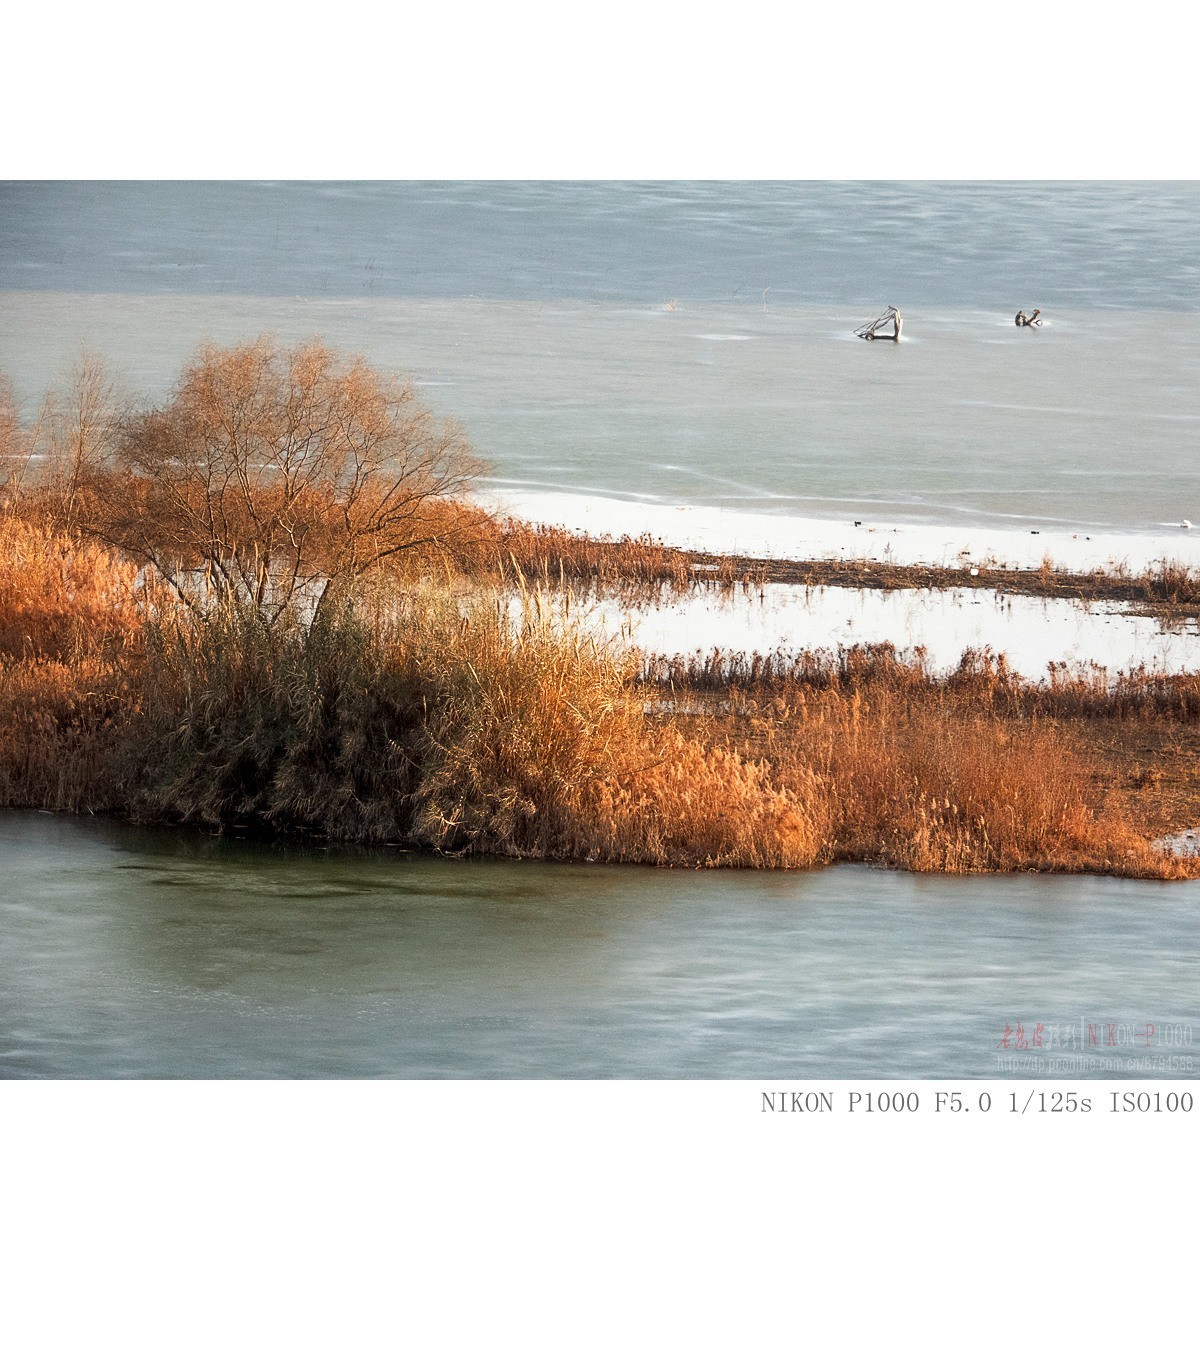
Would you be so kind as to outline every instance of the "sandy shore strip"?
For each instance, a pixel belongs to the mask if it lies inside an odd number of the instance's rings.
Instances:
[[[593,536],[647,536],[686,551],[791,561],[823,560],[866,561],[945,568],[987,566],[1019,570],[1038,569],[1048,558],[1055,567],[1074,573],[1123,570],[1137,574],[1165,561],[1200,567],[1200,528],[1166,527],[1154,533],[1123,533],[1044,528],[1037,530],[977,525],[899,523],[887,520],[822,519],[748,512],[700,505],[676,505],[579,494],[505,488],[482,493],[478,499],[493,512]]]

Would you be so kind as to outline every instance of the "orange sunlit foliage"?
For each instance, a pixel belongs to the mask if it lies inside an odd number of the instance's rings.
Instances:
[[[264,338],[228,349],[205,345],[186,368],[169,403],[127,420],[118,445],[116,469],[96,479],[90,524],[101,536],[154,567],[194,607],[216,598],[243,601],[273,620],[298,601],[324,598],[334,587],[347,587],[384,561],[436,545],[444,529],[444,499],[462,490],[479,467],[459,430],[419,405],[411,387],[379,373],[360,359],[345,359],[316,341],[286,349]]]

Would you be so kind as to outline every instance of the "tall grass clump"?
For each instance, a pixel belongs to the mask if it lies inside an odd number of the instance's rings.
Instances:
[[[1030,871],[1101,872],[1153,877],[1184,877],[1188,867],[1153,850],[1126,818],[1102,806],[1092,765],[1071,739],[1069,723],[1038,711],[1045,694],[1020,684],[1000,662],[974,655],[952,677],[933,678],[920,657],[906,660],[879,648],[794,659],[793,666],[741,663],[733,669],[748,682],[713,693],[721,658],[696,658],[688,668],[664,668],[677,690],[688,673],[696,676],[691,725],[710,745],[728,744],[748,758],[764,761],[776,788],[814,779],[826,800],[829,831],[827,857],[923,871],[963,873]],[[663,678],[663,666],[651,666],[649,672]]]
[[[405,674],[392,668],[376,634],[349,605],[322,612],[308,627],[292,614],[269,623],[255,612],[227,601],[203,616],[175,610],[148,628],[145,701],[121,762],[121,781],[130,810],[140,819],[191,822],[217,828],[243,827],[276,832],[296,832],[348,841],[396,841],[406,838],[422,703]]]
[[[141,631],[143,597],[137,568],[106,547],[55,527],[49,519],[27,519],[10,510],[0,514],[0,653],[10,657],[74,658],[84,654],[110,657],[120,652]]]
[[[40,520],[28,521],[10,510],[0,514],[0,806],[35,806],[58,810],[96,810],[112,808],[117,797],[111,776],[113,757],[124,724],[139,704],[137,653],[147,595],[135,568],[99,545],[87,543]]]
[[[1059,732],[1035,723],[1021,730],[993,719],[970,716],[933,703],[899,707],[875,695],[874,700],[824,705],[822,716],[830,729],[826,739],[801,739],[792,754],[824,771],[836,796],[839,852],[855,859],[876,860],[909,870],[966,873],[1032,870],[1149,873],[1160,867],[1160,859],[1123,820],[1095,812],[1087,769]]]
[[[587,634],[537,595],[527,593],[516,610],[497,602],[435,629],[409,629],[408,638],[419,637],[417,661],[433,698],[426,734],[425,773],[417,793],[413,830],[417,841],[451,854],[472,851],[536,857],[679,865],[800,867],[820,861],[824,829],[811,784],[785,791],[772,786],[765,766],[726,751],[708,750],[682,736],[647,724],[643,703],[631,687],[637,660]]]
[[[815,780],[780,790],[763,764],[699,744],[649,723],[632,685],[637,661],[591,637],[534,593],[515,603],[491,593],[466,602],[426,585],[401,597],[347,600],[306,624],[294,616],[272,622],[226,604],[200,617],[176,610],[148,627],[143,704],[127,733],[118,779],[129,809],[137,818],[300,833],[346,840],[399,842],[440,852],[689,865],[803,866],[819,862],[825,838]]]

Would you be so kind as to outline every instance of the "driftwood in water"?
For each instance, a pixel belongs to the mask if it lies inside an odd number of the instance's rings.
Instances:
[[[1022,309],[1017,312],[1015,319],[1015,323],[1017,327],[1040,327],[1042,323],[1039,318],[1040,316],[1040,309],[1036,309],[1030,314],[1026,315]]]
[[[898,342],[900,338],[903,324],[901,315],[894,306],[890,306],[884,314],[856,330],[856,335],[867,340],[888,339]],[[888,326],[894,329],[888,330]]]

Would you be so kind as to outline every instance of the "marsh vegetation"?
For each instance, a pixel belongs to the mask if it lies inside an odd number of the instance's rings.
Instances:
[[[1167,878],[1189,876],[1197,866],[1154,851],[1147,837],[1200,821],[1200,791],[1191,780],[1200,707],[1200,676],[1060,677],[1035,685],[1010,674],[1002,658],[972,654],[948,677],[883,647],[781,658],[648,658],[594,636],[577,617],[571,588],[730,588],[769,568],[730,560],[704,562],[647,540],[607,543],[491,518],[463,498],[478,466],[460,432],[426,412],[407,387],[314,343],[284,350],[267,340],[197,353],[166,403],[146,410],[122,400],[91,357],[28,425],[0,392],[0,806],[110,812],[123,817],[465,853],[688,866],[810,867],[849,859],[931,872],[1078,871]],[[1195,586],[1171,583],[1176,602]]]

